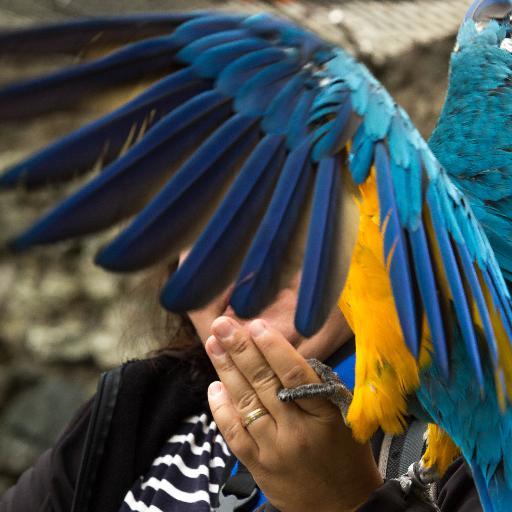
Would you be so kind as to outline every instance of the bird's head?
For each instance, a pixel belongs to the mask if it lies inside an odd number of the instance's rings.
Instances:
[[[496,20],[504,20],[510,17],[512,10],[512,0],[474,0],[466,14],[465,21],[471,19],[476,23],[484,23],[493,19]]]
[[[455,51],[459,51],[470,46],[475,44],[479,46],[494,46],[499,48],[508,53],[512,53],[512,0],[474,0],[466,14],[458,35]]]
[[[448,93],[437,125],[429,141],[430,146],[443,165],[452,174],[468,178],[457,183],[466,193],[474,197],[478,180],[474,177],[481,173],[490,184],[490,176],[497,180],[496,191],[509,189],[503,184],[509,173],[488,173],[493,169],[509,169],[511,165],[509,118],[512,113],[512,0],[474,0],[461,25],[451,60]],[[473,204],[474,211],[480,216],[477,206]],[[482,209],[482,219],[486,212]]]

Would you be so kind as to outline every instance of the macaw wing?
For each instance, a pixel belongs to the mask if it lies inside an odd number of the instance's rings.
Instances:
[[[290,277],[301,269],[301,281],[295,321],[298,330],[309,337],[321,327],[342,291],[356,237],[358,213],[354,206],[358,186],[374,174],[377,185],[384,250],[398,316],[407,346],[418,357],[423,315],[427,319],[438,364],[448,376],[449,334],[456,323],[460,328],[477,377],[483,387],[482,360],[491,360],[501,385],[512,395],[510,298],[491,249],[463,196],[452,184],[408,118],[366,68],[342,51],[286,21],[264,15],[246,17],[221,14],[206,14],[170,20],[170,34],[136,42],[96,60],[0,90],[0,116],[11,118],[19,111],[30,115],[32,106],[49,97],[53,101],[79,96],[91,101],[100,79],[101,87],[167,70],[168,74],[117,110],[61,139],[8,171],[1,179],[3,186],[37,187],[53,181],[64,181],[91,168],[100,158],[106,164],[101,173],[43,217],[12,243],[18,249],[93,233],[133,216],[131,223],[97,255],[97,264],[114,271],[138,270],[173,256],[191,244],[191,252],[163,289],[162,302],[169,310],[184,311],[200,307],[234,281],[230,302],[239,317],[252,317],[268,304]],[[53,30],[42,30],[43,38],[55,39]],[[477,331],[484,332],[485,344],[479,345]]]

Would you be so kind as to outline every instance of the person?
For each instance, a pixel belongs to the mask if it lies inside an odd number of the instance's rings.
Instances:
[[[64,512],[191,511],[278,510],[282,512],[323,511],[359,511],[416,512],[436,510],[455,512],[473,512],[481,510],[469,471],[460,459],[455,462],[440,483],[436,505],[423,495],[404,491],[399,480],[384,481],[377,467],[372,446],[354,441],[337,408],[329,401],[319,398],[298,400],[292,403],[281,402],[275,397],[280,388],[321,381],[306,360],[312,357],[325,361],[349,345],[353,335],[337,307],[323,328],[309,340],[301,337],[293,327],[293,316],[297,295],[297,281],[280,291],[274,302],[254,320],[238,319],[228,305],[229,289],[203,308],[188,314],[192,328],[185,337],[188,343],[180,350],[171,347],[155,356],[128,362],[102,376],[96,396],[82,407],[57,441],[0,501],[0,512]]]

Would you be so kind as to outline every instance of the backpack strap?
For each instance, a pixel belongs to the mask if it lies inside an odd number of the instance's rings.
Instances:
[[[424,452],[425,444],[424,436],[427,426],[425,422],[415,419],[409,425],[407,430],[402,435],[394,436],[388,434],[384,435],[378,459],[378,466],[381,476],[385,479],[390,479],[397,478],[407,472],[410,465],[419,460]]]
[[[89,504],[93,487],[97,474],[99,464],[104,451],[107,438],[122,379],[122,367],[118,367],[102,374],[98,384],[97,393],[88,428],[77,480],[76,487],[70,512],[88,512]]]

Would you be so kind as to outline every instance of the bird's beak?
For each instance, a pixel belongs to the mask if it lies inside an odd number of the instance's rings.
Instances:
[[[493,19],[496,20],[502,20],[509,19],[512,14],[512,0],[474,0],[467,12],[463,22],[465,22],[471,19],[476,23],[483,23],[488,22]]]

